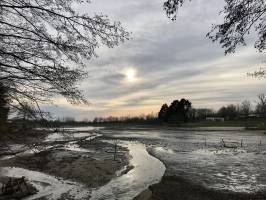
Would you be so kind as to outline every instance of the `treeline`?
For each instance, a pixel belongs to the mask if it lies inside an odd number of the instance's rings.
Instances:
[[[145,115],[144,114],[137,116],[128,116],[116,117],[110,116],[105,118],[103,117],[96,117],[92,122],[92,124],[104,124],[121,123],[139,124],[152,124],[157,123],[158,120],[157,115],[156,115],[152,113],[151,114]]]
[[[226,106],[222,106],[221,108],[216,111],[212,109],[205,108],[201,109],[193,109],[191,110],[193,118],[200,119],[206,119],[206,117],[220,117],[225,119],[223,120],[230,120],[248,118],[265,118],[266,120],[266,100],[264,94],[260,94],[262,95],[258,95],[258,100],[256,104],[252,105],[251,101],[246,100],[239,104],[233,105],[235,104],[230,104]]]
[[[210,118],[222,118],[225,120],[234,120],[238,119],[243,120],[249,118],[262,118],[266,119],[266,99],[264,94],[260,94],[255,105],[252,105],[251,101],[246,100],[237,105],[231,104],[223,106],[217,110],[212,109],[208,108],[194,108],[191,101],[183,98],[179,100],[172,101],[169,105],[166,103],[162,105],[157,115],[152,114],[148,115],[142,115],[134,117],[115,117],[111,116],[106,118],[100,117],[95,118],[92,122],[92,124],[106,124],[119,123],[152,124],[159,124],[163,123],[176,124],[180,124],[188,122],[193,122],[205,120],[209,117]]]
[[[195,121],[206,120],[206,118],[222,118],[225,120],[246,119],[247,118],[262,118],[266,119],[266,99],[264,94],[260,94],[256,103],[255,108],[250,101],[246,100],[241,103],[236,105],[232,104],[227,105],[223,106],[219,109],[217,111],[209,108],[192,108],[192,104],[189,100],[183,99],[179,100],[175,100],[168,106],[167,104],[163,104],[158,114],[158,118],[160,122],[169,123],[179,123],[177,122],[184,123],[190,121]]]
[[[90,121],[86,119],[80,121],[76,121],[74,117],[68,117],[58,118],[54,120],[50,119],[36,119],[31,116],[26,114],[23,112],[17,112],[17,116],[9,120],[9,124],[12,124],[12,127],[30,128],[37,127],[52,127],[75,126],[105,125],[114,124],[136,124],[143,125],[148,124],[152,125],[159,124],[176,124],[176,125],[189,122],[196,122],[206,120],[206,118],[223,118],[223,120],[234,120],[239,119],[241,120],[249,118],[262,118],[266,119],[266,99],[264,94],[259,94],[257,101],[254,106],[250,101],[244,101],[241,103],[236,105],[232,104],[223,106],[217,110],[215,110],[208,108],[194,108],[191,101],[183,98],[179,100],[172,101],[169,105],[165,103],[161,107],[158,113],[154,114],[143,115],[135,116],[128,116],[116,117],[112,116],[106,117],[97,117]],[[5,123],[7,118],[8,108],[2,105],[7,105],[2,96],[0,103],[0,111],[7,114],[3,115],[3,113],[0,118],[0,127],[6,127]]]

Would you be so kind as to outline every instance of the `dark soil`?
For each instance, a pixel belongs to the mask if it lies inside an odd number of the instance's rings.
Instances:
[[[185,179],[181,177],[175,176],[164,176],[160,183],[150,186],[149,188],[152,192],[152,197],[148,200],[266,200],[266,192],[250,193],[238,193],[230,191],[224,191],[207,188],[203,186]]]

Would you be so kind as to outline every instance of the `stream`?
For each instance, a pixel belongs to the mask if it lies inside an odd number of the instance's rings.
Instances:
[[[85,199],[100,200],[114,200],[118,199],[125,200],[131,200],[140,193],[151,185],[159,182],[165,171],[165,167],[163,163],[148,153],[145,145],[137,141],[133,142],[129,141],[119,141],[117,145],[125,147],[129,150],[130,164],[134,168],[124,174],[122,168],[121,171],[117,171],[118,176],[114,178],[105,185],[99,188],[89,188],[77,182],[66,180],[43,173],[26,169],[14,167],[4,167],[0,168],[0,174],[4,174],[5,176],[16,177],[26,176],[30,183],[38,189],[38,193],[23,199],[26,200],[33,200],[41,198],[52,200],[54,200],[66,197],[79,200]],[[93,131],[93,130],[90,126],[87,133],[85,128],[79,128],[82,132],[71,134],[64,134],[54,133],[47,136],[44,142],[48,143],[51,149],[50,145],[54,142],[67,142],[59,149],[81,153],[93,153],[93,150],[86,148],[80,147],[77,143],[80,139],[88,141],[96,138],[100,138],[103,135]],[[113,140],[104,140],[104,142],[113,143]],[[33,153],[35,152],[26,150],[25,154]],[[23,156],[24,152],[18,154],[18,156]],[[10,159],[6,157],[3,159]]]
[[[132,199],[140,193],[150,185],[154,184],[159,182],[163,175],[165,170],[165,167],[163,163],[157,159],[149,155],[146,149],[145,145],[138,142],[132,142],[124,141],[117,144],[128,148],[129,152],[132,157],[129,164],[135,167],[127,173],[110,181],[108,184],[96,190],[93,190],[91,196],[91,200],[104,200],[115,199],[128,200]]]

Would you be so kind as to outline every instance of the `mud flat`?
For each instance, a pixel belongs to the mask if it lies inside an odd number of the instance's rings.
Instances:
[[[205,187],[205,186],[192,182],[182,177],[174,176],[164,176],[160,183],[150,186],[149,189],[150,193],[147,195],[144,194],[149,192],[145,191],[135,200],[215,200],[266,200],[266,192],[261,191],[256,193],[237,193],[237,192],[217,190]]]
[[[128,165],[129,156],[127,148],[118,146],[116,158],[114,161],[114,145],[109,143],[103,142],[97,138],[99,135],[91,133],[87,135],[85,133],[79,134],[74,134],[74,135],[58,139],[57,135],[46,137],[40,146],[50,148],[43,148],[35,152],[21,152],[17,155],[0,159],[0,186],[2,181],[9,177],[19,177],[24,176],[38,191],[37,195],[29,196],[28,199],[89,199],[92,188],[98,188],[106,184],[112,179],[116,177],[118,171],[121,171],[120,175],[124,173],[123,168]]]
[[[205,128],[201,130],[195,129],[182,130],[172,129],[132,129],[110,130],[104,130],[106,138],[107,136],[126,141],[129,140],[135,140],[146,144],[149,148],[149,153],[164,163],[166,167],[166,171],[161,181],[154,184],[135,198],[137,200],[151,199],[170,200],[217,200],[238,200],[259,200],[266,199],[265,191],[266,189],[266,160],[265,156],[266,148],[266,137],[264,132],[244,130],[236,128],[227,130],[223,129],[220,130]],[[228,148],[221,145],[222,138],[228,146],[233,146],[237,148]]]

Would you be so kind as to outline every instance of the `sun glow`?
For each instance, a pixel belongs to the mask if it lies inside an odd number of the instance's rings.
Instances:
[[[126,79],[131,82],[135,80],[136,80],[136,70],[132,69],[128,69],[127,71],[126,69],[125,76],[126,74]]]

